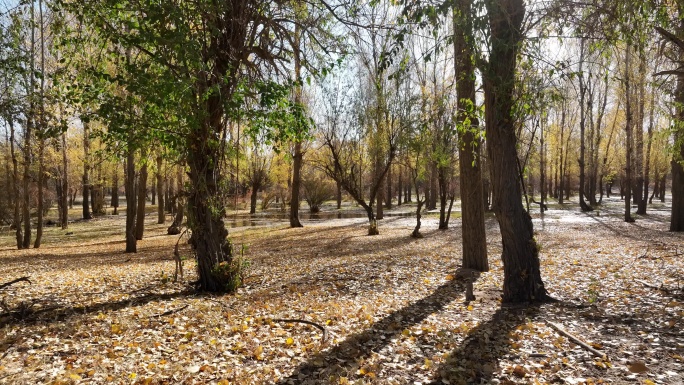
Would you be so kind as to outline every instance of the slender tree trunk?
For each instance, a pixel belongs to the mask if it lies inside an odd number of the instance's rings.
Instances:
[[[256,212],[257,201],[258,195],[258,189],[261,187],[257,184],[252,184],[251,194],[250,199],[250,214],[255,214]]]
[[[118,215],[119,199],[119,193],[118,168],[119,164],[118,162],[114,162],[113,168],[111,192],[111,205],[113,208],[113,215]]]
[[[655,100],[657,96],[655,91],[657,87],[653,87],[651,94],[651,103],[649,109],[649,124],[647,130],[647,147],[646,151],[644,171],[643,192],[643,196],[642,200],[643,204],[643,214],[646,214],[646,206],[649,201],[650,168],[650,161],[653,137],[654,121]]]
[[[382,180],[379,184],[378,188],[378,192],[376,195],[376,220],[380,220],[384,218],[383,201],[383,182]],[[381,166],[379,163],[376,172],[380,173],[379,169]]]
[[[635,132],[635,167],[634,194],[633,198],[634,202],[637,206],[637,214],[642,215],[646,214],[646,201],[643,197],[644,171],[644,134],[643,130],[645,117],[645,95],[646,81],[645,76],[647,76],[646,71],[646,58],[643,46],[639,53],[639,76],[638,80],[639,90],[639,100]]]
[[[175,196],[174,200],[175,212],[174,219],[171,225],[167,230],[167,235],[175,235],[180,234],[184,216],[184,211],[185,201],[183,197],[183,172],[184,166],[180,164],[177,168],[177,188],[178,192]]]
[[[303,156],[302,149],[302,145],[301,141],[295,142],[293,160],[293,171],[291,195],[290,206],[290,227],[303,227],[299,219],[300,190],[301,188],[301,172]],[[257,203],[253,200],[253,205]],[[255,198],[254,192],[253,194],[253,199]],[[251,210],[255,210],[254,206]]]
[[[525,12],[523,0],[488,0],[486,6],[488,11],[491,40],[491,48],[488,67],[484,72],[487,147],[492,186],[494,191],[492,206],[501,230],[503,248],[502,257],[504,268],[503,303],[546,301],[548,296],[541,277],[539,262],[539,250],[533,235],[533,227],[531,218],[522,205],[520,187],[518,178],[515,122],[512,117],[518,48],[522,37],[521,26]]]
[[[582,211],[591,211],[592,209],[585,201],[585,140],[586,112],[586,107],[585,103],[586,95],[586,83],[585,85],[583,70],[584,54],[586,39],[582,37],[580,44],[581,45],[580,52],[579,70],[580,74],[579,78],[580,88],[580,156],[578,160],[579,166],[579,202]]]
[[[38,145],[38,160],[39,164],[38,181],[38,192],[37,215],[36,238],[33,247],[38,249],[41,245],[43,232],[44,218],[44,192],[45,174],[44,157],[45,141],[41,134]],[[42,132],[44,127],[40,128]]]
[[[82,205],[82,215],[83,219],[92,219],[90,208],[89,196],[90,184],[90,178],[89,174],[91,165],[90,154],[89,124],[90,123],[83,123],[83,142],[84,160],[83,164],[84,168],[82,178],[82,196],[83,200]]]
[[[341,185],[337,180],[336,183],[336,196],[337,210],[339,210],[341,209],[342,199],[342,189]]]
[[[625,81],[626,103],[626,120],[625,124],[626,142],[626,157],[625,180],[622,184],[624,187],[625,199],[624,197],[625,209],[624,218],[625,222],[634,222],[634,219],[631,215],[631,210],[632,190],[631,186],[633,178],[632,174],[633,150],[633,120],[632,103],[631,80],[631,45],[627,44],[625,55]]]
[[[454,19],[454,38],[456,83],[458,99],[457,104],[457,124],[459,128],[459,158],[460,186],[462,221],[462,267],[484,272],[489,270],[486,245],[485,219],[484,214],[485,208],[480,151],[480,141],[476,135],[480,129],[478,120],[472,108],[476,105],[474,65],[472,61],[473,27],[470,17],[472,4],[472,0],[459,0],[456,4]],[[465,126],[466,121],[470,122],[470,126]]]
[[[392,209],[392,174],[392,168],[391,166],[387,173],[386,180],[387,194],[385,202],[385,207],[388,209]]]
[[[61,204],[63,208],[60,220],[62,229],[68,229],[68,215],[69,211],[68,196],[69,187],[68,180],[68,165],[67,148],[66,131],[61,136],[61,141],[62,143],[61,147],[62,155],[62,176],[61,180],[62,190]]]
[[[402,205],[402,196],[404,187],[403,186],[403,173],[402,166],[398,166],[398,176],[397,197],[397,205],[400,206]]]
[[[137,243],[135,225],[136,227],[136,204],[137,200],[135,162],[135,151],[130,141],[127,153],[125,179],[126,212],[126,253],[137,252]]]
[[[558,189],[557,195],[558,195],[558,204],[564,204],[565,184],[565,157],[563,145],[565,127],[566,113],[566,107],[567,106],[563,105],[561,113],[561,117],[560,138],[558,146],[559,150],[560,163],[559,168],[559,179],[557,183]]]
[[[23,249],[23,239],[21,217],[21,203],[19,199],[20,193],[20,186],[19,182],[20,178],[19,173],[18,160],[15,148],[15,137],[14,120],[9,119],[8,124],[10,128],[10,150],[12,162],[12,194],[14,203],[13,218],[13,224],[15,231],[16,244],[18,249]]]
[[[137,207],[135,231],[136,240],[143,240],[145,221],[145,211],[146,201],[148,169],[146,157],[146,153],[141,151],[141,160],[143,163],[139,171],[137,185],[138,190],[137,197]]]
[[[156,205],[157,185],[157,183],[156,178],[152,180],[152,184],[150,190],[151,197],[151,201],[150,204],[154,206],[155,205]]]
[[[162,171],[163,163],[163,159],[160,154],[156,159],[156,187],[158,198],[158,205],[157,209],[158,219],[157,224],[165,224],[164,199],[164,180]]]
[[[427,204],[427,210],[435,210],[437,206],[438,187],[437,176],[437,167],[435,163],[431,161],[430,168],[429,190],[429,194]]]

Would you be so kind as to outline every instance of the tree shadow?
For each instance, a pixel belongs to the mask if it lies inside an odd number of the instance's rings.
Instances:
[[[59,302],[54,300],[54,298],[41,298],[40,300],[29,302],[23,302],[14,308],[0,314],[0,327],[15,325],[24,325],[40,323],[54,323],[64,321],[76,316],[109,311],[115,311],[123,309],[142,306],[152,302],[168,300],[174,299],[196,294],[195,290],[191,288],[184,288],[183,290],[170,293],[145,293],[138,295],[141,291],[137,291],[126,293],[131,297],[115,301],[107,301],[98,303],[91,305],[83,305],[77,304],[69,306],[60,306]]]
[[[440,311],[450,303],[459,298],[465,287],[465,280],[454,279],[437,288],[432,294],[386,316],[366,330],[350,336],[330,350],[314,355],[306,362],[297,367],[289,377],[281,379],[277,384],[327,383],[330,377],[338,377],[346,375],[349,370],[353,368],[357,361],[368,357],[387,346],[395,336],[400,335],[404,329],[420,323],[432,314]]]
[[[532,320],[539,314],[539,305],[531,305],[530,307],[520,308],[510,308],[502,307],[497,309],[490,319],[479,324],[468,332],[467,336],[457,349],[453,351],[437,369],[437,374],[430,383],[432,385],[476,383],[490,383],[494,378],[494,374],[499,371],[499,363],[503,357],[511,352],[509,333],[527,319]]]

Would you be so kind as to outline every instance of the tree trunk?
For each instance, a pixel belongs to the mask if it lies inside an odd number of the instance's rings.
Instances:
[[[112,183],[111,190],[111,205],[113,208],[113,215],[118,215],[119,199],[119,193],[118,188],[119,190],[118,182],[119,184],[118,177],[119,177],[118,172],[118,167],[119,163],[115,161],[113,168]]]
[[[480,141],[476,135],[479,130],[479,122],[473,109],[476,104],[474,66],[472,60],[472,22],[469,16],[471,14],[472,0],[460,0],[456,3],[454,27],[455,71],[457,79],[457,124],[459,136],[459,158],[460,186],[462,221],[462,267],[484,272],[489,270],[487,254],[484,209],[485,199],[484,195],[480,154]],[[464,125],[467,121],[471,122],[469,126]]]
[[[135,234],[136,240],[142,240],[144,233],[145,212],[146,200],[148,170],[146,158],[145,160],[146,155],[143,151],[141,154],[141,159],[143,163],[139,171],[137,185],[138,190],[137,201],[136,223],[135,228]]]
[[[15,234],[17,249],[23,249],[23,239],[21,219],[21,214],[20,210],[22,206],[19,199],[20,195],[19,173],[18,160],[15,148],[15,136],[14,121],[10,119],[8,122],[10,129],[10,148],[12,163],[12,194],[14,202],[13,219],[13,224],[15,228]]]
[[[402,205],[402,196],[404,187],[403,186],[403,173],[402,166],[398,166],[398,176],[397,197],[397,204],[398,206]]]
[[[152,184],[150,190],[151,197],[151,201],[150,204],[154,206],[155,204],[156,206],[157,185],[157,181],[156,178],[152,180]]]
[[[582,211],[591,211],[592,209],[585,201],[585,139],[586,113],[586,107],[585,103],[586,95],[586,83],[585,85],[583,70],[584,54],[586,39],[582,37],[580,44],[579,78],[580,92],[580,156],[578,160],[579,168],[579,202]]]
[[[643,129],[645,117],[645,108],[646,68],[645,48],[639,49],[639,101],[635,133],[635,167],[634,194],[634,202],[637,206],[637,214],[642,215],[646,214],[646,201],[643,196],[644,186],[644,134]]]
[[[92,219],[90,208],[89,195],[90,191],[90,178],[89,174],[91,165],[90,154],[89,124],[89,123],[83,123],[83,144],[84,160],[83,164],[84,168],[82,178],[82,219]]]
[[[520,29],[525,12],[523,0],[491,0],[486,2],[489,18],[491,42],[490,63],[484,73],[487,146],[491,179],[494,194],[492,206],[501,230],[503,248],[502,257],[504,268],[503,303],[544,301],[549,298],[541,278],[539,262],[539,250],[533,235],[533,226],[530,216],[523,208],[517,168],[516,131],[512,116],[518,47],[523,36]]]
[[[185,203],[183,197],[183,177],[182,179],[183,171],[184,166],[179,164],[177,174],[177,186],[178,192],[174,198],[175,214],[174,219],[171,225],[167,230],[167,235],[176,235],[181,233],[181,228],[184,216],[184,209]]]
[[[383,182],[381,181],[378,186],[378,191],[376,195],[376,220],[380,220],[384,218],[383,202]],[[379,170],[375,172],[381,172]]]
[[[631,45],[627,43],[625,54],[625,74],[626,110],[626,120],[625,124],[626,142],[626,157],[625,180],[622,184],[624,187],[625,198],[624,199],[625,205],[624,222],[634,222],[634,219],[631,215],[632,185],[633,175],[632,177],[633,137],[633,119],[632,104],[631,81]]]
[[[163,193],[164,189],[164,183],[162,170],[163,164],[163,159],[160,154],[156,159],[156,187],[158,198],[158,205],[157,209],[158,219],[157,224],[164,224],[165,222],[164,201],[164,197]]]
[[[290,206],[290,227],[303,227],[299,219],[300,188],[301,184],[301,172],[303,156],[302,149],[302,145],[301,141],[297,141],[294,146],[293,165],[293,171],[291,195]],[[253,192],[252,201],[252,206],[251,210],[255,210],[256,200],[255,194]]]
[[[60,220],[62,229],[68,229],[68,209],[69,211],[68,196],[69,187],[68,180],[68,164],[67,149],[66,132],[61,134],[61,138],[62,146],[61,144],[62,156],[62,176],[61,181],[62,191],[61,204],[63,208],[61,214]]]
[[[33,248],[39,248],[42,240],[44,220],[44,190],[45,176],[44,155],[45,141],[41,134],[39,138],[38,160],[39,164],[38,181],[37,223],[36,232],[36,237]]]
[[[342,199],[342,189],[341,185],[337,180],[336,183],[336,196],[337,210],[339,210],[341,209]]]
[[[427,210],[435,210],[437,206],[438,185],[437,178],[438,180],[436,168],[437,169],[435,162],[430,162],[430,169],[429,190],[429,194],[426,196],[427,200]]]
[[[644,188],[642,201],[644,206],[643,210],[643,214],[646,214],[646,207],[647,203],[651,203],[649,200],[650,169],[650,160],[652,147],[654,123],[654,113],[656,101],[656,87],[652,87],[651,98],[649,112],[649,125],[647,129],[647,146],[645,159],[644,174],[644,179],[643,186]]]
[[[135,150],[132,143],[130,141],[127,153],[125,179],[126,212],[126,253],[137,252],[137,243],[135,227],[136,225],[136,204],[137,200],[135,166]]]
[[[387,172],[386,180],[387,194],[385,201],[385,208],[390,209],[392,209],[392,168],[391,166]]]

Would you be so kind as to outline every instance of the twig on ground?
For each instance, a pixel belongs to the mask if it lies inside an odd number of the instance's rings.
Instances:
[[[594,348],[588,344],[584,342],[577,337],[570,333],[565,330],[558,325],[549,321],[546,321],[547,324],[557,331],[562,335],[566,337],[573,342],[587,350],[596,356],[600,358],[606,359],[606,354],[599,351]]]
[[[310,321],[299,319],[272,319],[273,322],[295,323],[301,323],[313,326],[317,328],[322,331],[323,334],[322,339],[322,343],[325,343],[327,339],[327,335],[328,335],[327,329],[319,324]]]
[[[30,283],[28,284],[32,284],[32,282],[30,281],[28,276],[24,276],[26,277],[21,277],[5,283],[1,284],[0,285],[0,289],[4,289],[4,288],[14,284],[20,282],[24,281]]]
[[[636,279],[633,281],[641,283],[644,286],[652,289],[662,291],[666,293],[666,294],[670,294],[671,293],[670,289],[667,288],[662,284],[659,286],[654,285],[642,280]]]
[[[161,317],[166,316],[179,312],[190,306],[187,304],[177,309],[172,309],[159,314],[154,315],[150,316],[150,318],[155,317]]]

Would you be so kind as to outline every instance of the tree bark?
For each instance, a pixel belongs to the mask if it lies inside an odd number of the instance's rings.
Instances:
[[[83,147],[84,157],[83,166],[84,168],[82,178],[82,218],[87,220],[92,219],[92,215],[90,209],[89,194],[90,196],[90,178],[89,174],[91,165],[90,154],[89,124],[90,123],[84,122],[83,127]]]
[[[44,218],[44,191],[45,175],[44,156],[45,142],[41,132],[41,137],[39,137],[38,160],[39,164],[38,181],[38,192],[37,217],[36,236],[33,247],[38,249],[41,245],[43,232]],[[42,132],[45,127],[41,127]]]
[[[62,158],[62,172],[61,185],[62,191],[61,202],[62,210],[60,220],[62,229],[68,229],[68,215],[69,211],[68,196],[69,187],[68,180],[68,164],[67,149],[66,132],[61,134],[61,138],[62,146],[61,144]]]
[[[586,86],[583,72],[584,54],[586,39],[582,37],[580,44],[580,53],[579,70],[580,74],[579,78],[580,96],[580,156],[578,160],[579,168],[579,202],[582,211],[591,211],[592,209],[585,201],[585,147],[586,149],[585,140],[586,112],[585,98],[586,100]]]
[[[671,215],[670,222],[670,231],[679,232],[684,231],[684,73],[679,72],[677,76],[677,81],[674,98],[676,108],[675,127],[673,136],[674,140],[673,155],[671,162],[672,176],[672,185],[671,189],[672,197]],[[684,19],[680,19],[677,28],[677,37],[684,40]],[[661,201],[664,201],[665,174],[660,182],[661,186],[660,192],[661,196]],[[684,15],[684,0],[677,1],[678,9],[680,15]],[[684,60],[684,51],[680,51],[679,58]]]
[[[644,134],[643,130],[645,115],[646,59],[643,46],[639,53],[639,76],[638,80],[639,88],[639,101],[635,133],[635,179],[633,184],[634,188],[634,202],[637,206],[637,214],[642,215],[646,214],[646,201],[643,196],[644,186]]]
[[[163,159],[160,154],[156,159],[156,187],[158,199],[157,206],[157,212],[158,216],[157,223],[160,224],[165,224],[164,199],[164,180],[162,171],[163,163]]]
[[[479,122],[475,114],[474,107],[476,103],[474,66],[472,60],[472,22],[470,17],[472,5],[472,0],[460,0],[456,3],[454,27],[455,73],[457,78],[457,121],[459,136],[459,158],[460,186],[462,221],[462,267],[484,272],[489,270],[486,245],[486,238],[484,214],[484,196],[481,163],[480,158],[480,140],[476,134],[479,130]]]
[[[22,205],[19,199],[20,193],[20,178],[19,173],[18,160],[15,148],[15,137],[14,120],[9,119],[8,124],[10,128],[10,148],[12,163],[12,194],[14,202],[13,219],[13,224],[15,228],[15,234],[17,249],[23,249],[23,239],[21,218],[21,214],[20,210]]]
[[[137,208],[136,217],[135,234],[136,240],[143,240],[145,221],[145,212],[147,187],[148,167],[147,168],[146,152],[141,152],[141,159],[143,163],[139,171],[137,185],[138,190],[137,197]]]
[[[118,182],[119,184],[118,176],[119,178],[118,169],[119,163],[114,161],[113,170],[112,180],[111,193],[111,205],[113,208],[113,215],[118,215],[119,199],[119,187]]]
[[[336,183],[336,200],[337,210],[339,210],[341,209],[342,199],[342,189],[341,185],[337,180]]]
[[[489,17],[491,48],[488,67],[484,72],[487,146],[493,195],[493,208],[501,231],[503,248],[502,257],[504,268],[503,303],[544,301],[549,298],[541,278],[538,247],[533,235],[533,227],[531,218],[522,205],[517,166],[516,133],[512,115],[518,48],[522,38],[521,26],[525,11],[523,0],[487,0],[486,5]]]
[[[132,143],[130,141],[127,153],[125,179],[126,212],[126,253],[137,252],[137,243],[135,227],[136,225],[136,202],[137,202],[135,162],[135,150]]]
[[[300,188],[301,186],[301,172],[303,156],[302,149],[302,145],[301,141],[297,141],[294,146],[293,165],[293,171],[291,195],[290,206],[290,227],[303,227],[299,219]],[[253,201],[252,205],[255,205],[256,201]]]
[[[625,55],[625,74],[626,112],[625,132],[626,134],[626,158],[625,179],[622,184],[624,187],[624,199],[625,205],[624,222],[634,222],[634,218],[631,216],[632,182],[633,178],[632,174],[633,140],[633,120],[632,103],[631,80],[631,45],[627,44]]]

